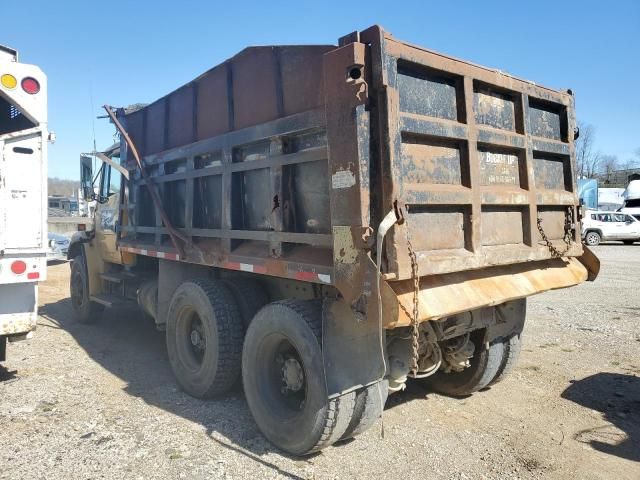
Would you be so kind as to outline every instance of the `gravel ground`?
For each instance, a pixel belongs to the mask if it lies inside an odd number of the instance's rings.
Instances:
[[[82,479],[327,478],[397,478],[472,479],[483,478],[640,479],[640,330],[638,326],[640,271],[640,245],[626,246],[610,244],[593,249],[603,262],[599,280],[568,290],[552,292],[530,299],[521,361],[511,376],[491,389],[462,400],[436,395],[417,383],[389,399],[384,416],[384,439],[379,425],[356,439],[305,459],[292,458],[275,449],[261,436],[251,417],[240,389],[218,401],[198,401],[181,392],[171,375],[162,335],[136,311],[111,310],[95,325],[74,324],[68,298],[68,264],[50,266],[48,280],[40,288],[41,318],[33,340],[9,345],[7,362],[0,369],[0,479]]]

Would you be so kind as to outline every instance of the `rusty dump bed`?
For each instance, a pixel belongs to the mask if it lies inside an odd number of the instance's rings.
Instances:
[[[371,266],[376,257],[374,240],[379,223],[393,209],[400,220],[386,236],[381,267],[386,279],[399,296],[412,273],[407,240],[416,252],[419,276],[432,283],[446,277],[458,285],[462,278],[442,276],[482,270],[473,278],[492,277],[492,267],[516,265],[519,272],[546,270],[572,266],[572,275],[554,284],[537,275],[538,287],[517,288],[504,299],[578,283],[587,277],[584,268],[568,258],[581,255],[574,170],[574,113],[572,92],[554,91],[506,74],[400,42],[378,27],[341,38],[338,46],[250,47],[172,93],[133,113],[119,111],[119,117],[142,155],[171,222],[189,238],[181,254],[174,246],[131,155],[123,141],[123,163],[134,173],[122,194],[124,212],[120,243],[124,250],[215,266],[335,285],[349,301],[371,290]],[[471,305],[487,304],[483,298]]]

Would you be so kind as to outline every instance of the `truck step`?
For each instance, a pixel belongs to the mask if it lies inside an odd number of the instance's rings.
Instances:
[[[113,272],[103,273],[99,275],[103,280],[108,281],[114,283],[121,283],[126,280],[130,280],[138,277],[133,273],[124,271],[122,272]]]
[[[133,301],[124,297],[118,295],[108,294],[99,294],[90,296],[90,300],[108,307],[127,305],[134,303]]]

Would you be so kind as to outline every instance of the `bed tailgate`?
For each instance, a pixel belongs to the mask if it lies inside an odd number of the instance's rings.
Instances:
[[[582,252],[578,219],[573,139],[575,120],[572,93],[547,89],[502,73],[397,41],[380,29],[375,28],[362,33],[363,41],[371,45],[372,81],[380,108],[381,153],[384,182],[381,186],[384,205],[395,204],[405,222],[390,231],[385,251],[388,274],[399,280],[410,278],[411,270],[408,241],[416,253],[419,276],[440,274],[563,257],[581,256]]]

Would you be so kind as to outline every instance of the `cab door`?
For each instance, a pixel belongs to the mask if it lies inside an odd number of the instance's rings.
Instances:
[[[103,164],[100,182],[99,196],[96,213],[95,238],[98,244],[102,259],[107,262],[122,264],[122,257],[117,245],[117,233],[118,217],[120,201],[121,173],[107,164]]]

